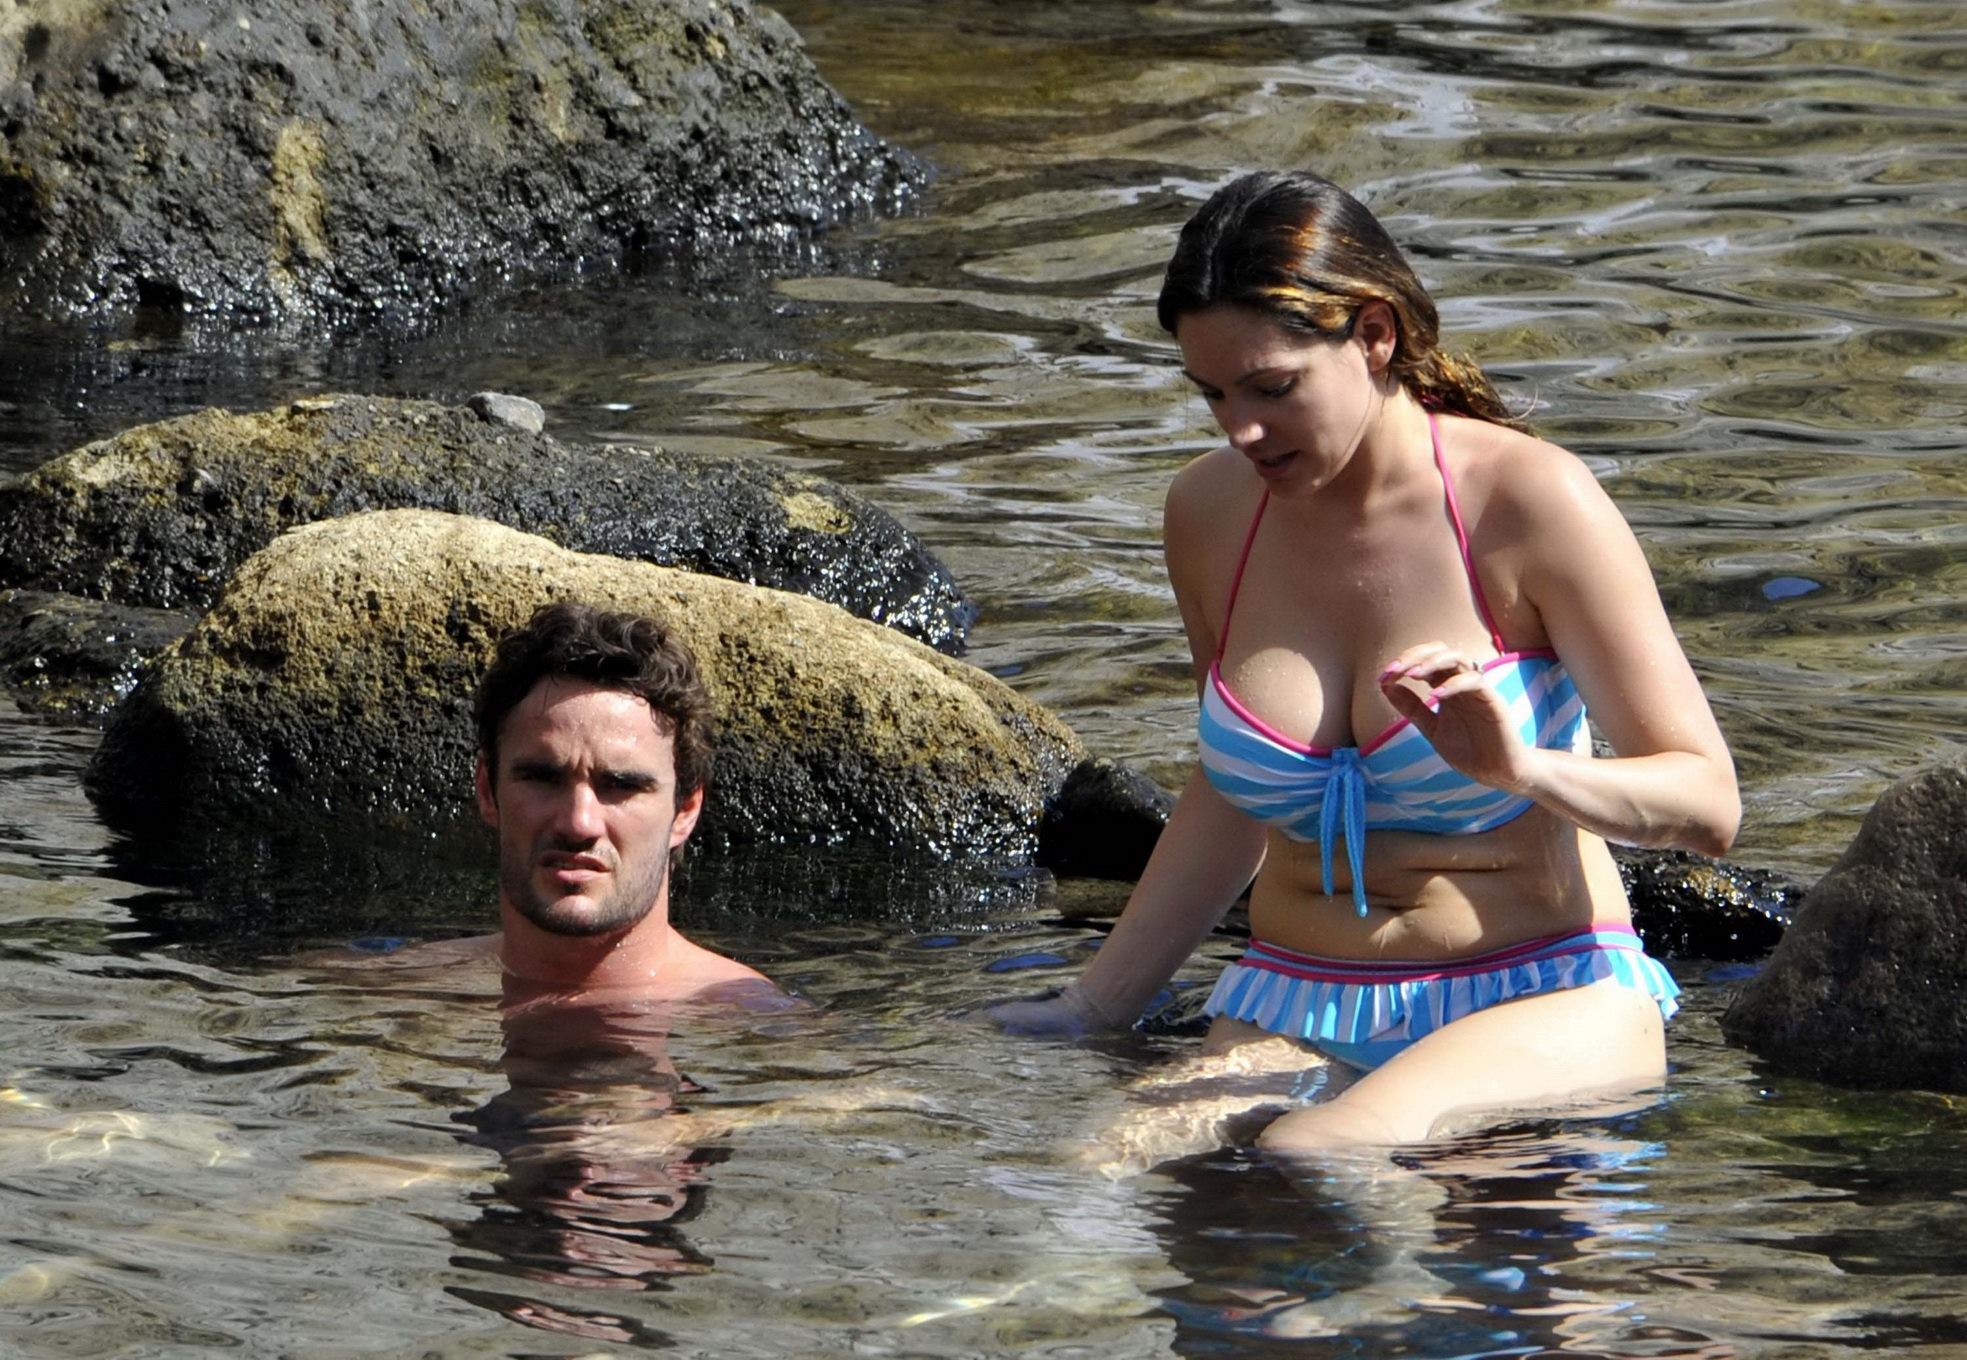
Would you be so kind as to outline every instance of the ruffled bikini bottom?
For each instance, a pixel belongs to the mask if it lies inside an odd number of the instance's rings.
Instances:
[[[1538,939],[1466,959],[1425,961],[1358,961],[1320,958],[1253,940],[1243,958],[1225,969],[1204,1009],[1209,1016],[1222,1015],[1307,1042],[1340,1061],[1368,1071],[1451,1021],[1509,1000],[1608,981],[1652,996],[1666,1020],[1678,1009],[1679,987],[1664,967],[1647,955],[1630,927],[1610,926]]]

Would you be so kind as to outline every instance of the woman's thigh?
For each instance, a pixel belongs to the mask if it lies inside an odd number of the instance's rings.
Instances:
[[[1437,1133],[1452,1117],[1581,1107],[1658,1086],[1665,1074],[1663,1023],[1655,1000],[1641,992],[1607,981],[1506,1002],[1458,1019],[1420,1040],[1325,1103],[1284,1115],[1266,1129],[1260,1141],[1267,1149],[1287,1153],[1333,1147],[1418,1141]]]

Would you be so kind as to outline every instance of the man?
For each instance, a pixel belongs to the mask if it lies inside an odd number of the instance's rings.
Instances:
[[[731,984],[771,988],[756,970],[690,942],[669,923],[670,871],[701,814],[711,758],[711,707],[689,649],[654,619],[558,602],[541,608],[523,628],[503,640],[478,690],[476,794],[481,816],[498,832],[501,929],[494,946],[507,976],[507,991],[631,990],[644,999],[682,1000]]]

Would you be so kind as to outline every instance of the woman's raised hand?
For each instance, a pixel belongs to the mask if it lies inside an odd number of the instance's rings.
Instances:
[[[1523,780],[1532,753],[1515,728],[1507,707],[1480,667],[1459,650],[1441,642],[1432,642],[1405,649],[1378,674],[1378,684],[1390,703],[1424,735],[1440,757],[1457,770],[1484,785],[1513,790]]]

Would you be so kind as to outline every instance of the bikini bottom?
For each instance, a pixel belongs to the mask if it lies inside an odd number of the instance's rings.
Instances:
[[[1253,939],[1242,959],[1226,968],[1204,1008],[1208,1016],[1225,1015],[1274,1033],[1306,1041],[1328,1055],[1364,1071],[1375,1068],[1420,1039],[1455,1020],[1509,1000],[1608,981],[1653,997],[1665,1020],[1677,1010],[1679,987],[1663,966],[1645,954],[1637,935],[1627,926],[1608,926],[1541,938],[1469,958],[1437,961],[1335,960],[1302,954]]]

